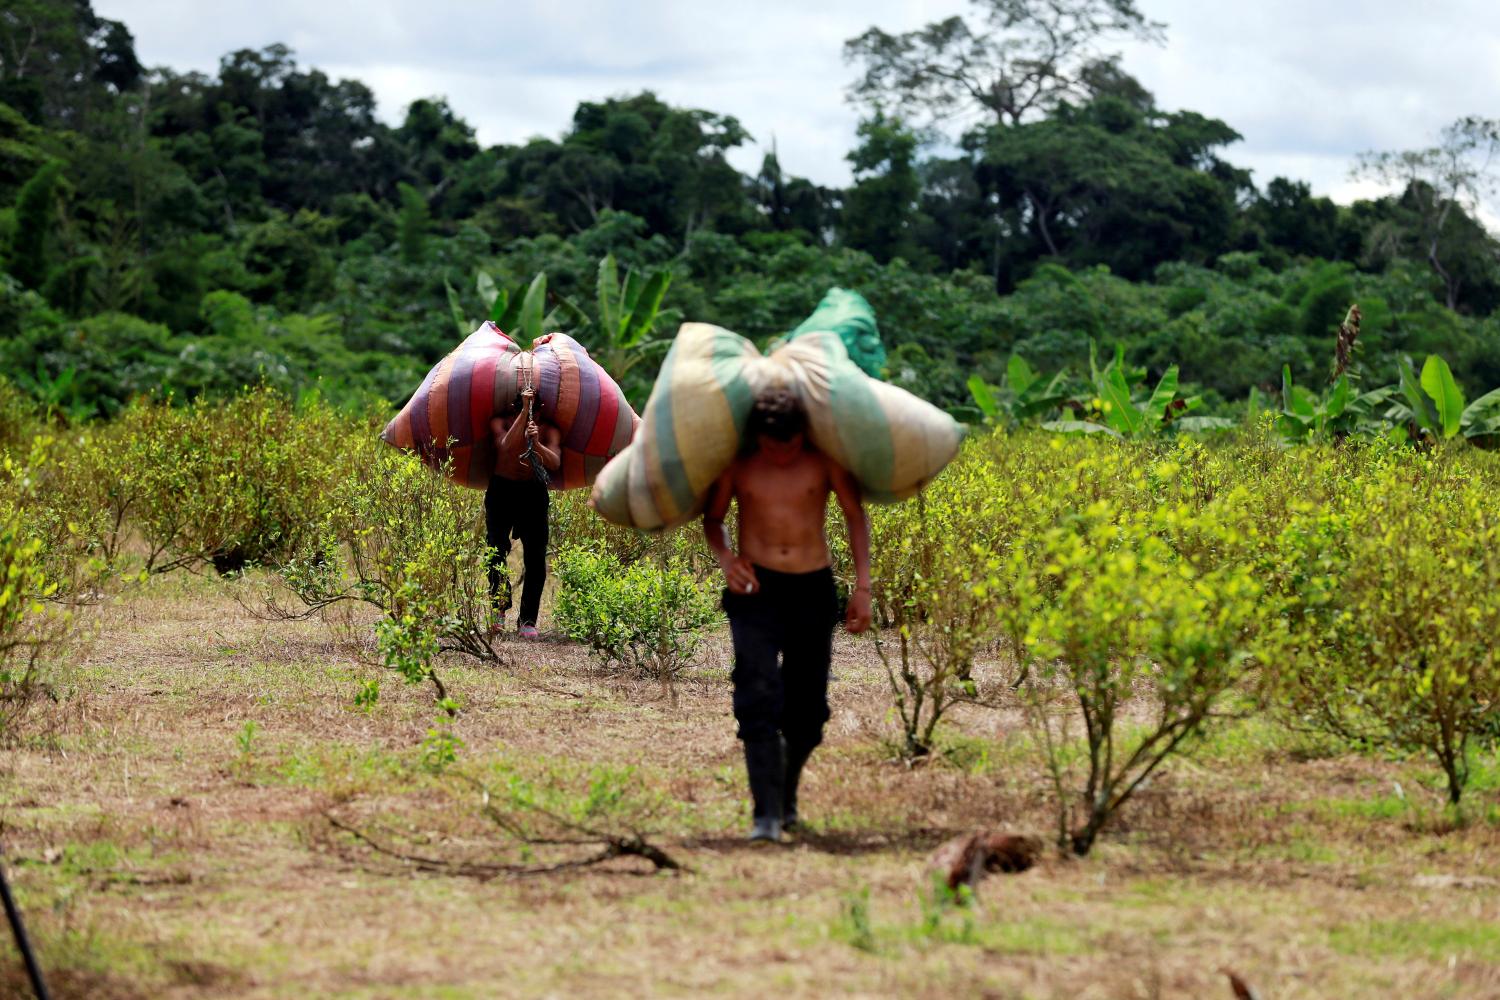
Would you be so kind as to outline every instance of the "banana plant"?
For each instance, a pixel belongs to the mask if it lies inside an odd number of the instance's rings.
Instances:
[[[1324,440],[1357,432],[1370,432],[1378,428],[1377,409],[1390,400],[1397,390],[1395,386],[1387,386],[1356,395],[1352,391],[1350,377],[1341,373],[1326,394],[1320,396],[1301,386],[1294,385],[1289,365],[1284,365],[1282,376],[1282,412],[1278,415],[1277,429],[1288,444],[1299,444],[1313,439]]]
[[[601,259],[597,272],[596,291],[600,327],[611,345],[626,349],[637,346],[651,333],[672,277],[670,270],[661,269],[644,278],[628,267],[623,281],[619,280],[617,263],[612,253]]]
[[[670,339],[650,337],[662,313],[662,303],[671,281],[671,272],[663,269],[644,277],[628,267],[622,281],[614,254],[607,254],[598,264],[596,284],[596,316],[592,317],[565,298],[559,298],[557,309],[542,322],[549,329],[554,328],[554,318],[566,323],[558,326],[583,341],[596,361],[623,387],[634,403],[649,387],[649,381],[630,378],[632,371],[670,343]],[[506,308],[502,289],[491,311],[504,313],[507,318],[518,310],[514,298]],[[535,283],[525,292],[528,299],[534,295]],[[538,277],[545,295],[545,274]],[[523,331],[527,308],[521,308]],[[495,321],[509,332],[503,320]],[[485,287],[480,287],[481,298],[486,294]]]
[[[1070,398],[1066,369],[1057,373],[1049,380],[1037,373],[1020,355],[1012,355],[1007,362],[1006,381],[1003,391],[998,392],[976,374],[970,377],[967,384],[976,405],[982,414],[986,423],[1016,425],[1038,418],[1059,407]]]
[[[1094,395],[1087,400],[1074,398],[1069,405],[1081,418],[1052,420],[1043,424],[1044,428],[1063,433],[1104,433],[1112,436],[1137,438],[1154,436],[1169,428],[1192,432],[1228,429],[1234,422],[1226,418],[1185,416],[1201,405],[1201,398],[1180,396],[1177,365],[1169,366],[1152,389],[1145,391],[1146,370],[1126,364],[1122,345],[1117,345],[1113,360],[1102,368],[1098,365],[1096,345],[1090,344],[1090,378]]]
[[[37,361],[34,376],[18,371],[15,376],[18,385],[32,394],[42,404],[47,420],[61,419],[71,425],[81,424],[95,414],[95,404],[81,400],[76,377],[76,368],[69,366],[53,377],[47,373],[41,361]]]
[[[568,298],[548,292],[546,272],[538,272],[530,281],[519,286],[512,292],[500,287],[490,275],[481,271],[476,273],[475,288],[487,311],[486,317],[524,349],[545,332],[576,328],[585,315]],[[467,337],[478,326],[478,322],[467,317],[456,291],[445,281],[448,304],[455,329],[460,337]],[[549,296],[553,307],[548,309]]]
[[[596,360],[618,381],[624,383],[633,369],[651,356],[654,351],[667,345],[668,339],[651,339],[672,276],[669,270],[659,269],[644,277],[627,267],[622,281],[614,254],[607,254],[598,265],[596,284],[597,320],[592,323],[589,337]]]
[[[1470,442],[1487,447],[1500,446],[1500,387],[1479,397],[1465,407],[1461,416],[1460,432]]]
[[[1500,389],[1492,390],[1468,404],[1445,359],[1437,355],[1428,355],[1419,378],[1408,358],[1398,360],[1401,396],[1386,414],[1388,420],[1406,429],[1408,436],[1428,436],[1436,440],[1444,440],[1459,436],[1477,444],[1493,443],[1500,434]]]

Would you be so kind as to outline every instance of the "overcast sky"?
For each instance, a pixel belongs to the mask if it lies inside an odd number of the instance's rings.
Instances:
[[[842,42],[874,24],[894,33],[968,9],[963,0],[755,0],[731,4],[700,0],[635,0],[631,2],[400,0],[257,0],[94,0],[96,13],[128,24],[143,64],[213,72],[226,52],[282,42],[293,48],[300,63],[369,84],[387,121],[399,122],[405,104],[418,97],[444,95],[487,145],[561,134],[579,101],[652,89],[668,101],[736,115],[755,139],[732,158],[742,170],[754,171],[774,138],[784,169],[826,184],[845,184],[858,113],[844,98],[855,71],[842,60]],[[1228,151],[1230,161],[1252,169],[1259,186],[1278,174],[1303,179],[1342,202],[1367,191],[1348,180],[1348,167],[1358,151],[1425,146],[1443,124],[1468,113],[1500,118],[1500,4],[1490,0],[1365,0],[1253,0],[1232,4],[1200,0],[1139,0],[1146,15],[1168,25],[1164,46],[1121,45],[1125,68],[1152,90],[1165,109],[1186,108],[1223,119],[1245,137]]]

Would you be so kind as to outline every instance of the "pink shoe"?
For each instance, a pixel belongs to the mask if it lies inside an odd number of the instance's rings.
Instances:
[[[521,639],[528,640],[537,640],[539,637],[538,629],[533,625],[527,624],[521,624],[518,629],[518,634]]]
[[[501,616],[490,625],[487,631],[490,638],[497,638],[503,634],[505,627],[504,617]]]

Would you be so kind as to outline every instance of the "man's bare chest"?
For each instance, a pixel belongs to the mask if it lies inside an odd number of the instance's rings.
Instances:
[[[768,464],[748,464],[736,474],[735,492],[742,508],[774,510],[822,509],[831,488],[826,472],[821,467],[809,463],[808,467],[779,467]]]

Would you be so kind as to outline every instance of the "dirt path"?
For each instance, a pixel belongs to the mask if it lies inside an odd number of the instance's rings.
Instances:
[[[0,767],[0,837],[58,997],[427,997],[676,995],[1102,997],[1231,997],[1221,966],[1237,970],[1266,997],[1500,995],[1500,766],[1482,761],[1474,794],[1477,821],[1461,831],[1441,830],[1427,767],[1349,757],[1308,758],[1267,726],[1243,726],[1205,744],[1147,791],[1091,858],[988,880],[973,911],[924,910],[924,858],[941,839],[983,824],[1041,833],[1050,828],[1041,776],[1010,716],[963,717],[942,760],[912,771],[887,761],[885,681],[865,644],[841,643],[835,667],[834,720],[806,779],[805,810],[817,831],[792,847],[751,849],[738,840],[747,819],[721,643],[672,704],[655,685],[608,679],[566,644],[510,645],[525,677],[447,663],[443,676],[465,707],[452,729],[463,745],[449,774],[432,774],[421,762],[432,715],[429,691],[386,683],[373,711],[352,706],[362,680],[378,676],[322,625],[257,622],[234,600],[255,586],[185,577],[158,580],[101,612],[99,637],[77,668],[77,696],[60,709],[56,726],[6,754]],[[329,827],[329,812],[445,857],[515,859],[455,772],[498,781],[498,766],[541,786],[586,791],[591,773],[634,764],[632,786],[651,802],[650,838],[694,870],[675,876],[628,858],[571,874],[488,880],[420,873],[375,855]],[[25,995],[14,952],[0,943],[0,996]]]

